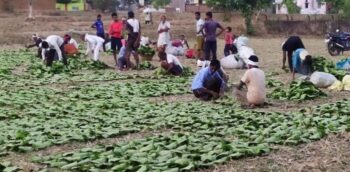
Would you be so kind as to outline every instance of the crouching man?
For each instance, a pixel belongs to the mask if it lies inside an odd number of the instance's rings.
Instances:
[[[209,67],[202,68],[196,75],[192,83],[192,90],[195,96],[200,99],[206,101],[208,101],[212,99],[216,99],[224,95],[224,92],[226,87],[226,83],[220,73],[221,69],[220,62],[215,59],[210,62],[210,63]]]
[[[66,65],[68,64],[64,49],[64,40],[62,37],[55,35],[50,35],[43,41],[42,42],[40,46],[42,49],[42,59],[45,63],[46,60],[46,65],[48,66],[52,66],[52,64],[55,59],[55,55],[57,52],[58,59],[64,63]]]
[[[250,108],[254,108],[255,106],[259,106],[264,105],[266,98],[265,77],[265,76],[264,72],[260,69],[259,70],[258,57],[256,56],[250,56],[248,60],[248,69],[245,73],[241,79],[240,84],[234,88],[234,95],[236,96],[237,100],[241,102],[243,106],[249,106]],[[245,86],[247,87],[247,91],[242,90],[244,85]]]
[[[159,52],[158,55],[160,59],[161,63],[161,67],[165,70],[167,71],[167,73],[177,76],[181,75],[183,72],[183,67],[179,60],[176,56],[169,54],[168,54],[164,52]]]

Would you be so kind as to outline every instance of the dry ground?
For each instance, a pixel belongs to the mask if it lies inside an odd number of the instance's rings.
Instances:
[[[273,152],[265,156],[248,158],[231,161],[225,165],[220,165],[214,168],[200,171],[223,171],[227,172],[240,171],[349,171],[350,154],[349,133],[342,133],[344,134],[333,135],[319,141],[294,147],[277,146]],[[79,30],[92,31],[89,26],[95,17],[96,13],[88,13],[83,15],[79,14],[63,15],[39,15],[35,21],[25,22],[23,15],[14,15],[0,14],[0,24],[1,48],[16,48],[24,46],[15,43],[29,42],[31,33],[38,32],[43,35],[47,35],[52,33],[59,34],[64,34],[71,28]],[[287,84],[291,81],[291,74],[281,70],[282,57],[281,50],[281,44],[285,38],[269,37],[267,36],[263,38],[255,37],[251,38],[250,44],[260,59],[261,68],[267,73],[272,72],[278,72],[279,75],[272,77]],[[28,172],[33,166],[30,162],[30,155],[50,154],[58,152],[73,150],[98,144],[111,144],[143,137],[158,133],[140,133],[118,138],[97,141],[90,143],[75,143],[49,148],[40,152],[35,152],[28,154],[13,154],[5,159],[11,159],[15,164],[21,166]],[[269,100],[272,105],[258,110],[267,111],[278,111],[282,112],[295,111],[303,107],[322,104],[336,101],[350,96],[350,92],[330,92],[325,90],[328,94],[327,98],[303,102],[302,103],[277,101]],[[311,54],[329,57],[322,37],[303,37],[305,45]],[[185,29],[192,28],[193,20],[191,14],[187,20],[173,16],[172,22],[176,23],[176,27],[180,27]],[[171,96],[158,98],[154,101],[162,100],[163,101],[196,101],[191,94],[182,96]],[[227,70],[230,76],[230,83],[236,83],[243,74],[245,70]],[[186,66],[190,66],[193,70],[197,70],[195,60],[190,60],[180,57],[181,62]],[[219,57],[223,57],[223,39],[218,40],[218,53]],[[152,36],[156,26],[144,26],[144,31]],[[113,60],[110,55],[104,54],[102,60],[108,64],[113,64]],[[180,29],[175,29],[174,35],[182,34],[185,31]],[[343,57],[331,57],[332,60],[337,61]],[[189,37],[190,46],[193,46],[193,38]],[[152,63],[157,64],[157,58],[154,58]],[[234,25],[231,23],[223,23],[226,25]],[[129,72],[130,73],[139,73],[134,71]],[[350,56],[347,52],[345,56]]]

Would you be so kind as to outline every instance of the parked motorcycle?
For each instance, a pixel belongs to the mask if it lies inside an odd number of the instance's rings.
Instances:
[[[350,51],[350,33],[348,32],[339,32],[339,30],[338,29],[336,33],[330,33],[326,35],[326,39],[325,41],[327,44],[328,51],[330,55],[334,56],[338,56],[339,55],[345,51]]]

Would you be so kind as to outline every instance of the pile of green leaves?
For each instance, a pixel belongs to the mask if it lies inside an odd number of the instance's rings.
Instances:
[[[154,76],[159,77],[164,76],[168,76],[170,75],[167,71],[160,67],[158,67],[153,74]],[[184,77],[189,77],[194,75],[195,74],[191,68],[189,67],[183,67],[183,72],[181,76]]]
[[[147,46],[142,46],[138,49],[138,53],[141,55],[145,55],[144,56],[150,57],[155,55],[155,49],[154,51],[151,47]]]
[[[0,162],[0,171],[3,172],[17,172],[21,171],[18,167],[12,166],[10,162]]]
[[[137,69],[142,70],[153,70],[157,68],[153,65],[152,64],[152,63],[148,61],[145,61],[139,64],[139,68]]]
[[[165,108],[164,114],[156,113],[162,117],[156,123],[176,131],[181,131],[181,134],[176,133],[150,137],[144,139],[113,145],[100,146],[93,148],[87,148],[79,151],[39,158],[35,158],[35,162],[43,163],[55,168],[59,168],[63,170],[84,171],[107,171],[111,169],[118,171],[135,171],[139,170],[144,171],[188,171],[201,168],[205,168],[228,161],[231,159],[247,156],[256,155],[269,151],[271,144],[292,144],[305,143],[322,138],[328,134],[338,132],[349,130],[348,124],[350,120],[348,116],[350,100],[343,100],[335,103],[303,109],[299,112],[291,114],[259,112],[225,108],[219,105],[218,107],[208,106],[204,104],[193,103],[185,105],[180,103],[175,105],[180,111],[174,113],[168,111],[175,106],[173,105],[169,107],[166,103],[161,106]]]
[[[314,86],[312,83],[303,81],[299,81],[297,82],[293,81],[289,86],[289,88],[276,88],[274,91],[267,96],[274,99],[283,100],[291,100],[295,101],[310,100],[321,97],[325,97],[327,95],[326,94]]]
[[[271,78],[267,78],[266,80],[266,84],[267,88],[271,88],[280,87],[284,85],[282,82]]]
[[[326,59],[326,58],[320,56],[318,57],[313,58],[313,69],[316,71],[329,73],[335,76],[338,80],[342,80],[345,75],[347,75],[347,72],[343,70],[336,69],[336,68],[335,64],[331,61]]]

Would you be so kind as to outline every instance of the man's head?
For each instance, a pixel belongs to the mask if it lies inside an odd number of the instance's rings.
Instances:
[[[135,16],[134,12],[133,11],[129,11],[128,13],[128,17],[129,19],[133,19]]]
[[[199,12],[195,12],[195,19],[198,20],[201,18],[201,13]]]
[[[259,60],[257,56],[253,55],[249,57],[248,60],[248,66],[249,70],[251,68],[258,68],[259,66]]]
[[[164,15],[161,16],[161,21],[164,22],[166,21],[166,16]]]
[[[307,72],[307,73],[311,74],[309,73],[312,73],[313,69],[312,64],[313,62],[312,57],[311,55],[307,55],[303,61],[302,65],[303,65]]]
[[[64,43],[66,44],[71,40],[71,36],[67,34],[65,35],[64,36]]]
[[[48,49],[49,47],[49,45],[47,41],[43,41],[41,44],[41,47],[44,49]]]
[[[162,62],[163,61],[166,60],[167,56],[168,55],[164,52],[162,51],[158,53],[158,56]]]
[[[220,69],[221,68],[220,61],[219,61],[215,59],[211,60],[210,65],[210,69],[212,73],[213,71],[213,73]]]
[[[211,12],[207,12],[206,15],[206,20],[212,19],[213,15],[213,13]]]
[[[124,25],[125,23],[126,25],[127,19],[124,15],[121,19]]]
[[[102,17],[101,14],[98,14],[97,17],[98,20],[101,20]]]
[[[229,32],[233,31],[232,30],[232,28],[230,27],[226,27],[226,31]]]
[[[118,19],[117,13],[112,13],[112,15],[111,16],[114,21],[117,21]]]

